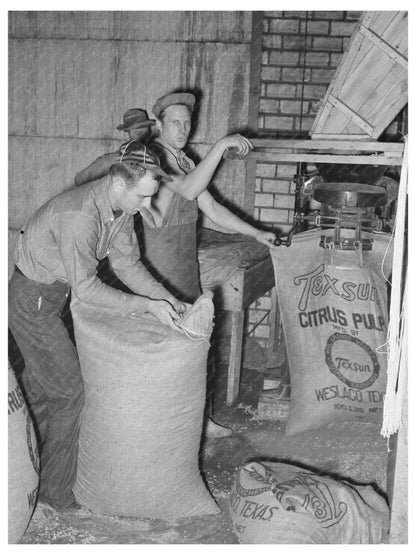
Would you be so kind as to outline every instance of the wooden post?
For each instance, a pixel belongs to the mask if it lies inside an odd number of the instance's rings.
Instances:
[[[250,55],[250,82],[248,112],[248,129],[251,134],[257,134],[257,124],[259,111],[261,79],[260,79],[262,60],[263,19],[263,12],[259,11],[252,11],[252,29]]]
[[[408,431],[408,394],[406,389],[403,401],[403,410],[402,415],[403,425],[395,435],[391,439],[392,449],[389,454],[388,459],[387,482],[387,493],[391,509],[389,543],[392,544],[404,544],[408,543],[408,441],[407,437]]]
[[[242,354],[244,320],[245,310],[232,311],[230,349],[230,355],[228,372],[227,389],[226,403],[229,407],[234,404],[238,396],[240,379]]]

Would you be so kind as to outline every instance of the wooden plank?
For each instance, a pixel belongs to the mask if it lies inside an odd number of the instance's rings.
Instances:
[[[320,108],[310,131],[312,137],[326,133],[331,134],[362,135],[361,128],[372,138],[378,137],[407,103],[407,75],[404,61],[407,54],[407,12],[372,12],[368,14],[364,14],[351,37],[349,46],[343,57],[334,77],[327,90]],[[364,27],[369,31],[361,32]]]
[[[366,11],[361,15],[359,23],[364,25],[367,27],[369,27],[374,19],[378,12],[374,11]]]
[[[365,141],[369,139],[368,135],[363,133],[362,134],[332,133],[328,133],[313,133],[310,137],[314,140],[329,139],[337,141],[341,137],[344,139],[358,142],[361,141]]]
[[[257,163],[255,157],[249,156],[246,160],[245,192],[244,208],[247,215],[251,216],[254,214],[256,181],[256,175]]]
[[[257,299],[274,287],[275,283],[273,266],[270,255],[267,258],[250,267],[245,269],[241,268],[223,283],[213,287],[205,287],[204,290],[212,290],[214,294],[214,301],[218,309],[236,312],[247,308]]]
[[[278,343],[278,325],[280,316],[280,312],[277,299],[277,292],[276,287],[273,287],[271,291],[271,305],[269,321],[269,337],[267,343],[267,349],[269,352],[277,349]]]
[[[350,38],[348,49],[344,53],[342,58],[328,87],[310,131],[310,134],[322,132],[325,126],[327,120],[332,110],[332,107],[328,105],[327,100],[330,94],[338,95],[341,88],[355,61],[355,56],[360,50],[362,39],[360,40],[358,33],[358,23]]]
[[[386,105],[381,107],[379,117],[376,121],[374,130],[373,137],[378,137],[386,129],[385,124],[386,121],[392,122],[394,118],[393,114],[397,115],[407,104],[408,100],[407,87],[408,89],[407,73],[403,72],[399,75],[398,74],[395,83],[393,78],[390,84],[390,89],[388,89],[382,83],[380,88],[385,90],[385,96],[386,99],[390,98],[390,103],[386,103]],[[402,95],[396,95],[395,99],[391,89],[402,90]],[[379,90],[376,94],[384,94],[384,93]]]
[[[214,301],[216,308],[223,310],[234,312],[236,311],[243,310],[242,296],[244,287],[244,277],[242,269],[237,271],[237,272],[223,283],[213,287],[205,287],[204,290],[212,290],[214,294]]]
[[[252,134],[257,132],[260,97],[261,78],[262,56],[263,22],[263,11],[254,11],[252,19],[252,36],[250,54],[250,81],[248,115],[248,132]]]
[[[343,136],[337,135],[338,141],[328,140],[309,140],[292,140],[270,139],[251,139],[255,150],[260,148],[275,149],[285,149],[294,151],[307,150],[305,151],[316,150],[321,150],[331,152],[335,152],[339,150],[365,151],[382,152],[396,152],[402,154],[404,150],[404,143],[394,143],[363,140],[358,144],[349,140],[345,140]],[[329,139],[334,139],[332,135]]]
[[[387,481],[387,491],[390,503],[390,543],[407,543],[408,533],[408,362],[407,281],[406,268],[408,260],[405,256],[407,237],[406,231],[407,227],[404,215],[408,197],[408,142],[406,138],[397,203],[397,219],[394,231],[395,235],[390,310],[390,321],[392,325],[390,338],[392,342],[402,337],[401,347],[402,351],[400,358],[395,360],[393,349],[389,354],[387,371],[388,379],[386,390],[386,403],[383,421],[383,431],[387,431],[390,426],[398,424],[402,425],[393,437],[393,452],[389,453]],[[396,419],[396,411],[395,402],[401,408],[400,419]],[[396,321],[394,326],[394,319],[402,316],[402,310],[406,311],[401,322]],[[391,395],[397,392],[397,398],[393,400]]]
[[[339,110],[355,123],[362,129],[371,137],[374,128],[363,118],[356,112],[343,102],[331,94],[328,98],[328,102],[333,106]]]
[[[390,516],[390,523],[389,544],[404,544],[408,543],[408,389],[406,388],[405,394],[403,400],[403,409],[402,414],[403,426],[390,440],[391,450],[388,455],[387,480],[387,492],[391,511]]]
[[[408,11],[398,11],[394,12],[388,11],[380,11],[378,12],[373,12],[373,17],[370,24],[362,23],[367,27],[385,40],[389,44],[394,44],[395,49],[407,58],[408,50],[408,37],[406,32],[402,32],[405,28],[407,32],[408,24]]]
[[[227,382],[226,404],[229,406],[233,405],[237,399],[239,390],[241,368],[244,320],[245,313],[241,309],[241,311],[232,312],[231,321],[230,355]]]
[[[242,308],[244,309],[250,306],[254,301],[274,287],[275,283],[273,264],[270,255],[266,258],[247,270],[244,270],[244,286],[242,298]]]
[[[403,56],[396,50],[387,43],[377,35],[369,29],[360,24],[359,31],[369,40],[385,53],[391,58],[402,66],[406,71],[408,68],[408,62],[407,58]]]
[[[53,38],[70,38],[79,40],[98,39],[129,41],[198,42],[251,43],[251,11],[144,11],[125,10],[127,11],[21,11],[9,12],[9,35],[13,38],[34,38],[38,39]]]
[[[220,137],[247,126],[249,66],[249,45],[162,43],[122,41],[107,41],[37,40],[11,41],[9,49],[10,78],[9,133],[15,135],[91,138],[103,139],[125,137],[116,128],[127,108],[138,106],[147,110],[150,116],[154,101],[164,93],[179,88],[204,90],[204,94],[198,98],[198,111],[191,139],[195,142],[213,143]]]
[[[371,63],[371,57],[350,75],[349,79],[338,98],[365,117],[375,128],[370,134],[371,138],[377,138],[407,102],[407,75],[403,68],[382,54],[380,55],[386,59],[383,72],[374,70]],[[333,122],[329,121],[326,128],[328,132],[348,132],[357,133],[357,128],[354,122],[346,120],[337,123],[335,119]],[[362,77],[368,74],[368,80]],[[381,132],[375,132],[378,128]]]
[[[402,158],[399,156],[374,155],[370,156],[348,155],[326,154],[316,154],[298,153],[294,154],[288,153],[266,152],[260,152],[254,151],[249,155],[255,157],[257,161],[286,162],[305,162],[314,163],[318,162],[322,163],[345,164],[372,165],[384,165],[388,166],[393,165],[400,165]]]

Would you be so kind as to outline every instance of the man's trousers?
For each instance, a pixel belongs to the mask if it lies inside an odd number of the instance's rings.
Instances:
[[[39,499],[48,503],[58,510],[66,507],[75,501],[72,491],[76,477],[79,429],[84,398],[84,387],[77,353],[62,320],[62,311],[68,298],[69,288],[67,284],[56,281],[51,284],[41,284],[27,278],[15,269],[9,284],[9,327],[24,359],[25,367],[22,376],[22,383],[38,434],[41,466],[40,476]]]

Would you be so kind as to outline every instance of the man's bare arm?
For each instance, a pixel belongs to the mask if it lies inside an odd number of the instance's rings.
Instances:
[[[253,148],[251,142],[246,138],[241,135],[237,134],[224,137],[216,142],[201,162],[187,175],[171,175],[173,181],[165,184],[166,187],[189,200],[195,199],[207,188],[214,173],[225,151],[230,148],[236,148],[236,153],[244,156]]]

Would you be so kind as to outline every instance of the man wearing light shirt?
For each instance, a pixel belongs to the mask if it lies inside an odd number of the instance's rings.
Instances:
[[[143,148],[134,155],[126,155],[110,168],[108,175],[85,186],[69,190],[53,198],[35,211],[22,230],[17,242],[15,258],[16,264],[9,286],[9,327],[24,358],[25,366],[22,376],[23,385],[38,433],[41,465],[39,499],[60,511],[73,507],[75,500],[72,490],[76,476],[79,426],[84,399],[83,383],[76,350],[61,319],[62,311],[70,291],[73,303],[81,302],[106,309],[111,314],[129,315],[149,313],[171,328],[187,308],[152,277],[140,261],[140,253],[133,225],[133,216],[147,205],[151,196],[156,193],[161,180],[171,180],[161,168],[157,157],[147,149]],[[98,262],[108,256],[116,275],[132,290],[130,294],[115,289],[103,283],[97,276]]]

